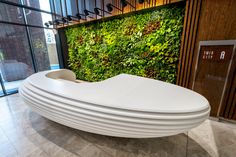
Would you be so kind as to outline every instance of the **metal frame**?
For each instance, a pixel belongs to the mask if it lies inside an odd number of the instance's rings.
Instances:
[[[54,14],[54,21],[58,17],[62,18],[67,16],[68,15],[67,4],[66,0],[58,0],[60,5],[61,13],[59,14],[56,13],[55,6],[55,0],[49,0],[50,2],[52,12],[44,10],[25,5],[21,2],[21,4],[13,2],[11,2],[7,0],[0,0],[0,3],[3,3],[14,6],[27,9],[34,11],[42,12],[45,13],[50,14],[53,16]],[[131,12],[136,11],[136,4],[137,4],[136,0],[128,0],[124,1],[129,5],[129,12]],[[151,4],[150,3],[149,1],[143,3],[144,8],[157,7],[156,2]],[[121,1],[119,0],[115,2],[113,0],[111,3],[119,8],[121,7],[119,2]],[[105,9],[105,1],[103,0],[101,0],[102,5],[101,8],[102,10],[106,10]],[[79,1],[81,2],[83,1],[85,10],[86,8],[86,0],[81,0]],[[171,1],[167,2],[163,1],[163,5],[171,3]],[[104,11],[102,11],[102,18],[106,17]],[[63,23],[62,27],[68,26],[69,25],[68,23],[66,24]],[[96,14],[96,18],[89,17],[92,19],[90,20],[98,19]],[[122,6],[122,9],[121,14],[123,14],[124,9]],[[78,0],[74,0],[77,2],[77,6],[79,4]],[[93,0],[95,4],[95,8],[96,6],[96,0]],[[62,5],[65,6],[64,11],[63,9]],[[54,26],[54,28],[59,28],[56,26]],[[147,6],[145,6],[145,3],[147,3]],[[63,16],[64,12],[66,16]],[[52,4],[53,6],[54,9],[52,9]],[[119,4],[114,4],[114,3],[118,3]],[[119,14],[120,14],[119,10],[118,13]],[[85,19],[87,19],[86,17],[85,15]],[[2,22],[4,21],[0,21],[0,23]],[[37,27],[36,25],[35,27]]]
[[[23,8],[31,10],[45,13],[54,15],[58,16],[62,16],[61,15],[51,12],[44,10],[43,10],[36,8],[25,5],[24,5],[22,1],[21,2],[20,0],[21,4],[8,1],[4,0],[0,0],[0,3],[8,4],[9,5],[19,7],[19,8]]]
[[[29,29],[29,27],[28,26],[24,27],[26,28],[27,37],[30,50],[31,57],[33,65],[34,71],[35,72],[37,72],[38,71],[37,66],[37,64],[34,52],[33,44],[31,38],[32,40],[31,35]],[[25,12],[25,8],[21,8],[23,13],[23,18],[24,16],[23,20],[24,18],[24,22],[27,26],[28,23]],[[23,0],[20,0],[22,4],[23,4]]]
[[[33,25],[28,24],[24,24],[12,22],[4,21],[0,20],[0,23],[7,24],[9,24],[21,26],[25,26],[37,28],[51,29],[55,29],[53,28],[46,27]],[[1,3],[0,2],[0,4],[1,4]]]
[[[3,83],[3,80],[1,74],[0,77],[0,82],[3,93],[3,96],[7,95],[5,87]]]
[[[196,74],[198,67],[199,63],[199,59],[200,51],[201,46],[206,46],[223,45],[233,45],[234,47],[233,46],[233,51],[230,61],[227,71],[226,77],[222,93],[220,101],[219,108],[217,112],[217,117],[219,117],[220,111],[222,107],[223,99],[225,94],[226,86],[228,82],[228,79],[230,71],[232,64],[236,49],[236,40],[213,40],[209,41],[200,41],[199,43],[197,56],[196,63],[194,71],[194,75],[192,87],[192,91],[194,88],[194,87],[196,79]]]

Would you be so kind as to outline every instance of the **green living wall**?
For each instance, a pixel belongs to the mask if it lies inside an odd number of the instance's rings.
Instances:
[[[66,28],[66,33],[69,50],[69,67],[75,72],[78,79],[90,81],[100,81],[122,73],[132,74],[156,79],[166,81],[174,84],[176,80],[177,69],[180,47],[184,13],[184,8],[179,6],[169,6],[150,11],[137,14],[134,14],[119,18],[113,19],[109,21],[104,21],[83,25],[77,25],[76,27]]]

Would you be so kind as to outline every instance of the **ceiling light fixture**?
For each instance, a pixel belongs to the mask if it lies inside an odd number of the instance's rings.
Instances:
[[[145,1],[146,0],[138,0],[139,4],[143,4]]]
[[[53,25],[53,21],[48,21],[49,25]]]
[[[92,14],[97,14],[93,12],[86,9],[84,11],[85,16],[87,16],[91,13]]]
[[[64,23],[68,23],[68,22],[67,18],[63,17],[62,17],[61,21]]]
[[[90,13],[95,15],[99,15],[94,12],[90,11],[86,9],[84,11],[85,16],[88,16],[90,18],[94,18],[88,15],[90,14]],[[101,16],[100,14],[99,16]]]
[[[53,24],[58,25],[62,24],[61,20],[57,19],[53,21]]]
[[[55,21],[57,20],[54,21],[48,21],[47,23],[50,25],[58,25],[60,23]],[[45,24],[46,24],[46,23],[45,22]]]
[[[48,28],[50,26],[48,22],[44,23],[44,25]]]
[[[100,11],[110,14],[111,14],[111,13],[99,8],[95,7],[94,9],[94,13],[97,15],[100,15]]]
[[[129,5],[136,10],[136,7],[132,5],[132,4],[125,0],[120,0],[121,5],[123,8],[127,6],[128,5]]]
[[[78,20],[87,20],[81,17],[82,16],[86,16],[86,15],[78,13],[77,12],[76,16]]]
[[[67,20],[69,21],[73,21],[73,19],[71,15],[67,15]]]
[[[82,19],[80,15],[79,14],[77,15],[76,13],[76,16],[68,15],[67,16],[67,20],[70,21],[80,21],[78,20]]]
[[[118,9],[116,10],[123,11],[121,9],[115,6],[110,3],[108,3],[107,5],[106,3],[107,10],[110,12],[114,11],[113,10],[113,8]]]

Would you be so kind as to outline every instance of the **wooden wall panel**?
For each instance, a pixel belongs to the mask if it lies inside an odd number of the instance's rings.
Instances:
[[[200,13],[201,3],[202,0],[188,0],[186,3],[186,8],[184,24],[182,39],[181,45],[179,62],[178,71],[177,84],[181,86],[186,87],[188,88],[189,78],[189,77],[191,74],[191,70],[193,58],[193,51],[195,47],[196,37],[198,25],[199,17]]]
[[[195,65],[196,58],[197,56],[199,41],[210,40],[231,40],[236,39],[236,1],[234,0],[213,0],[215,1],[209,0],[202,0],[201,10],[200,14],[198,27],[197,34],[197,38],[195,43],[194,44],[194,49],[193,53],[194,57],[193,60],[193,64],[194,66],[191,67],[190,78],[189,77],[188,87],[191,88],[192,86],[193,80],[193,76]]]
[[[214,40],[231,40],[236,39],[236,0],[188,0],[186,2],[186,10],[184,26],[179,63],[177,80],[177,84],[187,88],[192,88],[195,70],[195,66],[198,52],[199,41]],[[233,81],[228,81],[227,88],[226,92],[224,96],[224,102],[220,111],[218,111],[218,116],[222,116],[226,118],[233,119],[234,116],[236,121],[236,111],[235,98],[236,100],[235,91],[235,71],[234,68],[229,80]]]

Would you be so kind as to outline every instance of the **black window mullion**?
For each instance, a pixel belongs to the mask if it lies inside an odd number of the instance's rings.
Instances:
[[[50,9],[52,13],[51,16],[52,14],[52,20],[54,21],[56,18],[56,11],[55,7],[54,0],[52,0],[48,1],[50,2]]]
[[[24,22],[26,26],[25,25],[27,37],[29,45],[31,55],[33,66],[35,72],[38,72],[37,64],[36,59],[34,52],[33,45],[30,33],[29,28],[27,25],[28,23],[25,12],[25,8],[20,8],[22,9]],[[23,0],[21,0],[21,4],[23,5]]]
[[[67,11],[67,3],[66,3],[66,0],[64,0],[64,5],[65,5],[65,17],[67,17],[68,14],[68,11]],[[71,8],[72,9],[72,8]],[[72,11],[72,10],[71,10]]]
[[[42,9],[32,7],[25,5],[24,4],[22,1],[23,0],[20,0],[21,3],[20,4],[8,1],[2,0],[0,0],[0,3],[2,3],[14,6],[27,9],[39,12],[41,12],[49,14],[53,14],[54,13],[44,10],[40,10]],[[60,16],[62,15],[56,14],[56,16]]]
[[[63,17],[63,11],[62,4],[62,0],[60,0],[60,5],[61,13],[61,17]],[[64,21],[63,23],[63,28],[64,26]]]
[[[0,76],[0,82],[3,93],[3,96],[7,95],[7,94],[3,81],[1,74]]]

